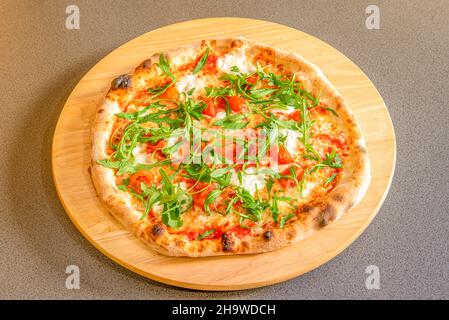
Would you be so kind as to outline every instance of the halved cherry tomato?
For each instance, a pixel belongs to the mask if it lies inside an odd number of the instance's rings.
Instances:
[[[251,233],[251,229],[247,228],[244,228],[240,226],[235,226],[230,229],[230,232],[235,234],[238,238],[240,238]]]
[[[289,152],[282,146],[280,146],[279,149],[278,156],[278,160],[279,164],[283,165],[284,164],[289,164],[293,162],[293,159]]]
[[[227,98],[229,102],[231,109],[235,112],[239,112],[246,108],[245,103],[245,99],[239,96],[228,96]]]
[[[290,188],[296,186],[296,181],[290,177],[286,177],[284,178],[280,178],[278,181],[282,188],[287,189],[285,188]],[[295,173],[296,178],[297,182],[301,180],[304,173],[304,169],[294,166],[293,169]],[[291,176],[292,172],[291,173],[291,168],[288,168],[282,172],[281,175],[284,176]]]
[[[160,140],[153,144],[149,142],[147,144],[147,153],[152,153],[156,150],[162,149],[165,145],[167,143],[163,140]]]
[[[210,98],[200,98],[207,106],[202,112],[202,114],[212,117],[215,117],[219,111],[221,111],[225,110],[226,103],[224,99],[225,98],[219,97],[214,99]]]
[[[133,103],[135,104],[139,104],[141,105],[145,103],[146,101],[150,99],[151,95],[147,90],[143,90],[141,91],[135,95],[134,100],[133,98]]]
[[[204,207],[205,201],[210,192],[215,189],[216,185],[216,184],[213,183],[209,185],[209,184],[202,182],[198,182],[195,186],[194,188],[195,192],[199,192],[192,195],[193,199],[193,204],[199,207],[200,208],[204,209]]]
[[[218,58],[217,56],[213,54],[209,54],[209,55],[204,66],[202,70],[205,73],[212,73],[216,71],[216,63]]]
[[[202,114],[212,117],[214,117],[217,115],[218,111],[213,100],[208,100],[204,102],[208,105],[207,106],[202,112]]]
[[[162,151],[162,147],[163,149],[166,143],[164,140],[160,140],[155,143],[148,142],[147,145],[146,152],[151,155],[154,155],[157,159],[162,160],[166,158],[165,154]]]
[[[293,111],[289,116],[289,119],[293,120],[298,122],[301,121],[301,112],[299,110],[295,110],[297,111]]]
[[[257,84],[256,83],[258,80],[258,74],[256,73],[252,75],[247,78],[246,77],[246,82],[251,85]]]
[[[167,89],[161,96],[161,98],[165,99],[176,100],[178,99],[179,95],[177,88],[173,85],[168,88]]]
[[[154,183],[154,176],[151,172],[147,171],[141,170],[132,175],[130,178],[129,186],[137,193],[142,193],[141,184],[142,182],[149,186]]]

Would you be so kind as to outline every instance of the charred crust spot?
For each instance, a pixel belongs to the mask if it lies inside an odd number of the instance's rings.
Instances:
[[[269,241],[273,238],[273,232],[271,231],[265,231],[263,234],[263,236],[264,240]]]
[[[230,46],[232,47],[230,48],[240,48],[243,44],[244,43],[240,40],[233,40]]]
[[[328,225],[329,223],[335,219],[337,211],[335,207],[336,206],[328,205],[320,212],[320,214],[317,221],[319,227],[324,227]]]
[[[161,223],[156,223],[152,228],[151,232],[154,236],[158,237],[163,235],[166,229],[165,225],[164,225]]]
[[[228,234],[224,233],[223,235],[222,233],[221,241],[223,246],[223,250],[224,252],[228,252],[232,251],[234,243],[233,242],[231,238]]]
[[[344,201],[344,197],[343,194],[339,193],[335,193],[332,198],[334,201],[335,199],[335,201],[340,203]]]
[[[296,231],[294,229],[290,229],[286,234],[286,239],[290,241],[291,240],[296,236]]]
[[[131,79],[130,75],[126,74],[119,76],[113,80],[111,85],[113,89],[117,89],[121,88],[124,89],[129,89],[127,88],[131,87]]]
[[[141,68],[148,69],[150,68],[152,64],[152,60],[151,59],[147,59],[143,61],[141,65],[143,67]]]
[[[91,167],[90,165],[87,169],[88,173],[91,174]]]
[[[250,243],[247,241],[243,241],[242,244],[245,249],[249,249],[250,247]]]
[[[313,209],[314,207],[311,205],[310,205],[307,204],[303,206],[300,210],[301,213],[306,213],[304,214],[310,213]]]
[[[101,109],[99,109],[97,113],[100,114],[104,112],[105,111],[102,107]]]

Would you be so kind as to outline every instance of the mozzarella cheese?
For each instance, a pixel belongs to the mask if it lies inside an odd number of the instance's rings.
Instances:
[[[134,149],[133,149],[132,153],[135,158],[135,161],[138,163],[148,163],[148,156],[146,150],[146,145],[142,143],[138,143]]]
[[[186,75],[178,80],[176,83],[176,87],[178,91],[179,92],[188,93],[191,89],[195,89],[195,91],[197,91],[205,87],[205,80],[202,78],[200,78],[195,75]]]
[[[217,67],[222,71],[226,73],[235,73],[230,69],[234,66],[239,68],[240,72],[245,73],[249,73],[257,69],[249,62],[244,53],[239,52],[237,53],[231,53],[217,59]]]
[[[286,150],[292,155],[295,155],[298,151],[299,140],[300,134],[296,131],[288,129],[283,129],[279,131],[282,135],[286,135],[286,140],[284,145]]]
[[[233,173],[231,179],[231,183],[240,186],[246,190],[252,195],[254,195],[256,191],[256,189],[258,190],[262,190],[265,186],[266,182],[265,177],[266,179],[266,174],[255,174],[256,172],[256,168],[252,167],[245,170],[248,174],[244,174],[242,171],[242,181],[241,185],[235,170]]]
[[[288,106],[287,109],[280,109],[276,108],[271,110],[271,111],[279,113],[288,115],[294,111],[297,110],[292,106]]]
[[[221,111],[217,113],[215,117],[217,119],[221,119],[225,118],[226,114],[226,112],[222,111]]]

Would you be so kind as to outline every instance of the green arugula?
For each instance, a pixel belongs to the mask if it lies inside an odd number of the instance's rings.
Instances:
[[[195,67],[193,71],[193,74],[195,74],[199,72],[204,66],[207,60],[210,50],[209,46]]]
[[[201,240],[211,235],[215,232],[215,229],[213,228],[211,229],[210,229],[206,231],[197,237],[195,240]]]

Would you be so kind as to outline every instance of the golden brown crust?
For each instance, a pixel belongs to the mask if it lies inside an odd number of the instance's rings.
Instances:
[[[262,44],[250,42],[241,38],[208,40],[165,53],[169,57],[193,57],[198,50],[207,45],[221,53],[225,54],[237,48],[245,47],[250,58],[261,57],[275,65],[283,65],[285,69],[295,74],[314,95],[320,94],[322,102],[333,107],[337,112],[349,138],[349,156],[335,188],[326,195],[298,209],[297,217],[288,221],[283,229],[275,228],[267,230],[260,236],[246,236],[239,238],[232,234],[224,233],[220,239],[212,240],[207,239],[190,241],[185,237],[167,232],[167,228],[162,223],[152,223],[148,220],[140,221],[141,214],[131,203],[131,196],[117,188],[113,170],[99,165],[95,161],[106,158],[109,140],[113,127],[114,114],[120,111],[120,104],[126,104],[135,92],[148,85],[152,74],[159,72],[155,64],[159,58],[159,54],[154,55],[140,64],[131,75],[122,75],[113,80],[105,101],[98,109],[96,119],[92,128],[92,177],[100,198],[106,205],[115,218],[156,251],[165,255],[199,257],[216,255],[249,254],[271,251],[301,240],[339,218],[362,199],[370,183],[370,167],[365,145],[360,129],[347,104],[319,69],[297,54],[291,54]]]

